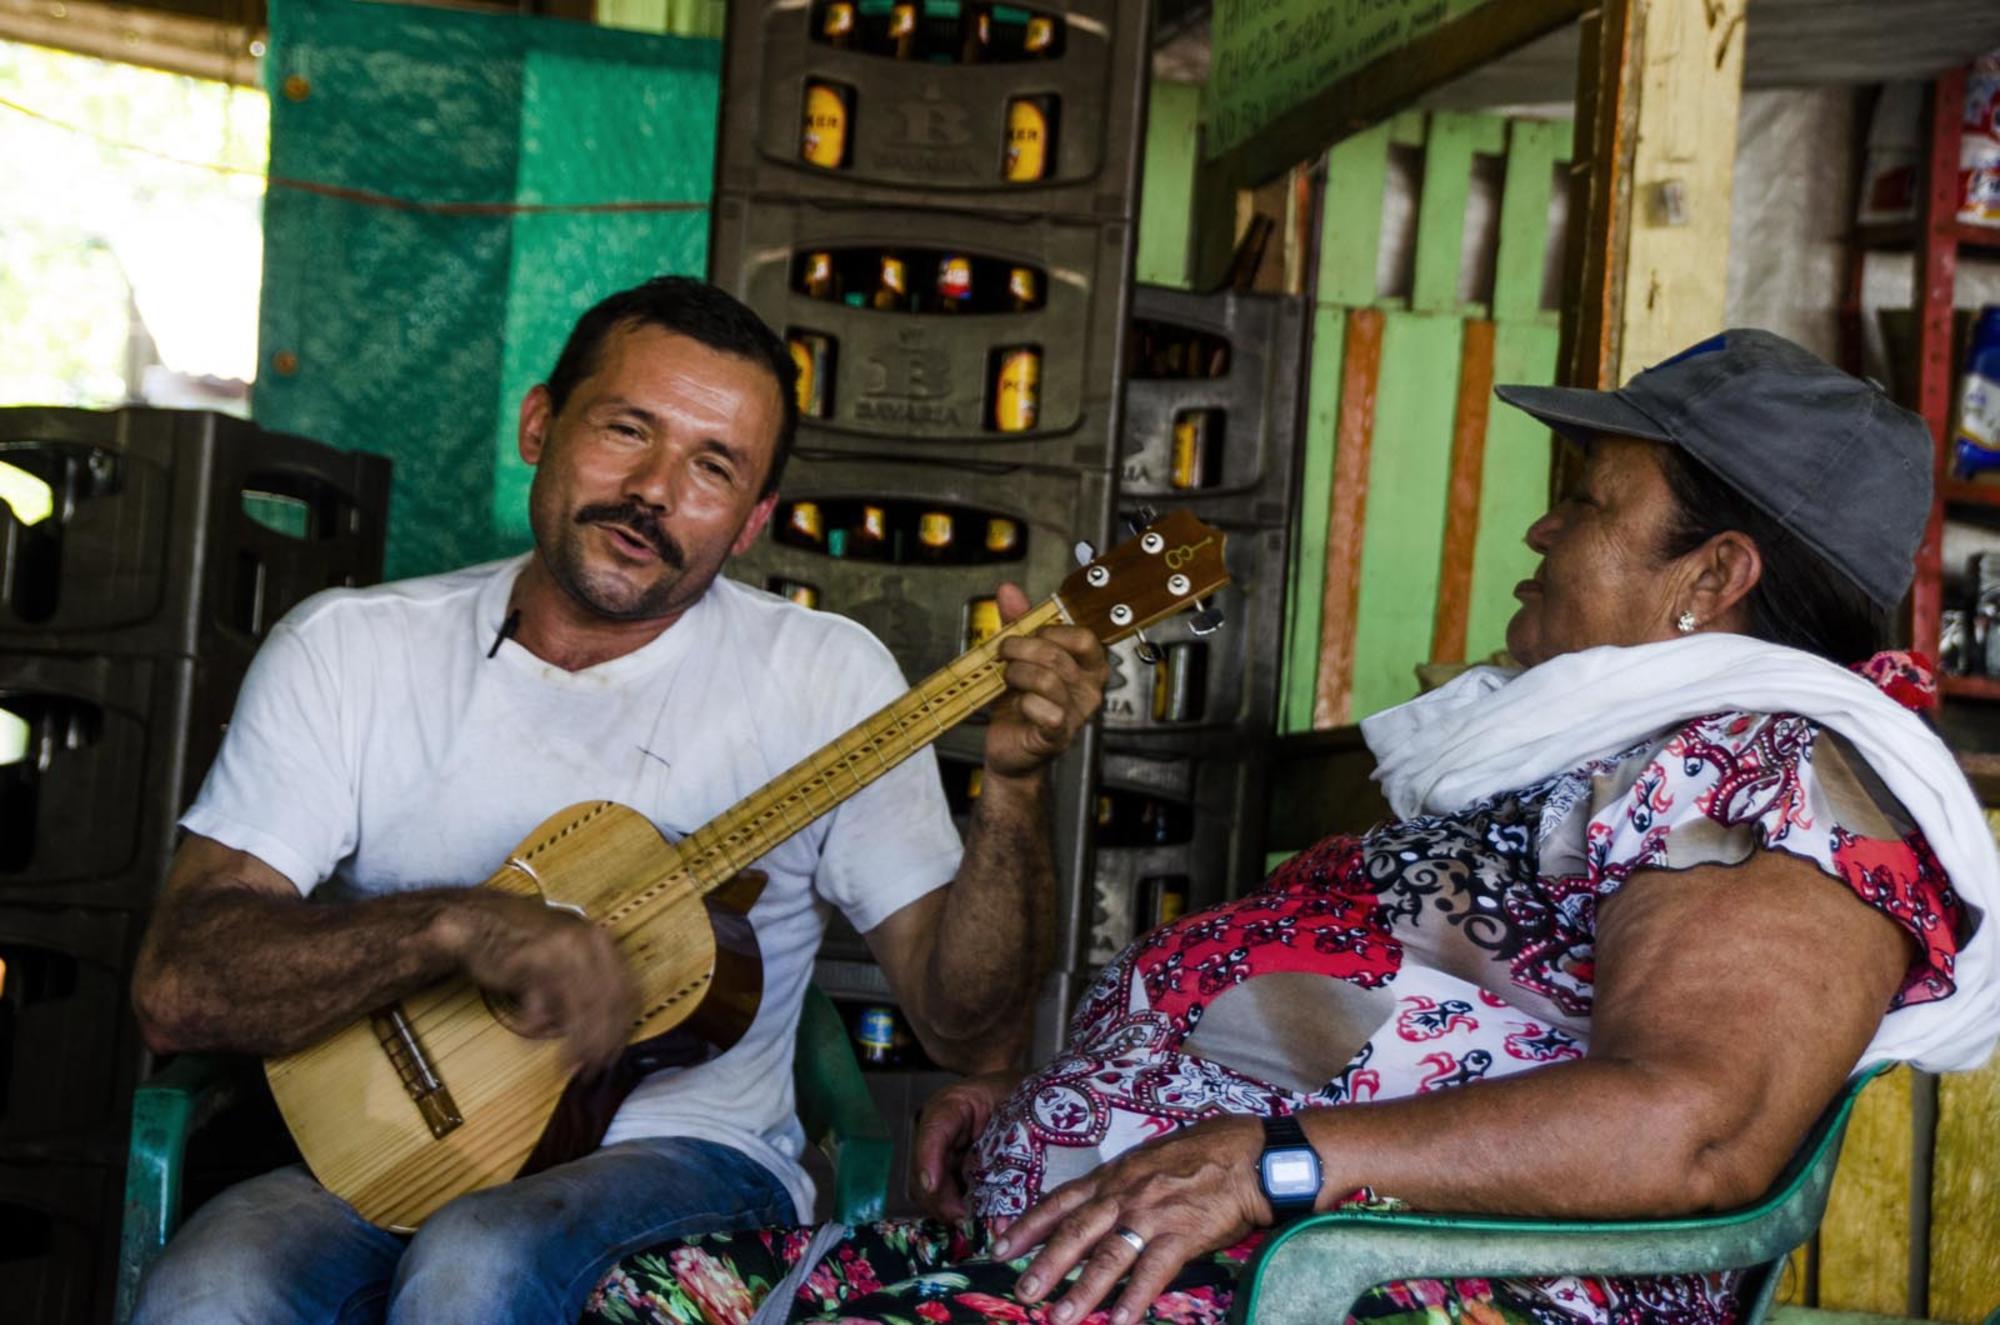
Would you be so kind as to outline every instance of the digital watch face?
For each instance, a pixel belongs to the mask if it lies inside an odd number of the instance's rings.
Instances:
[[[1264,1154],[1261,1160],[1263,1184],[1266,1196],[1275,1203],[1295,1203],[1316,1199],[1321,1181],[1320,1166],[1316,1155],[1311,1148],[1273,1150]]]

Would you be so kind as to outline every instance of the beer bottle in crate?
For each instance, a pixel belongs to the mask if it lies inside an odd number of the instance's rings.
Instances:
[[[888,37],[891,55],[897,60],[911,60],[916,57],[918,44],[918,5],[910,0],[900,0],[891,7],[888,28]]]
[[[964,636],[964,649],[968,651],[978,647],[998,634],[1002,628],[1001,617],[996,598],[989,596],[973,598],[967,603]]]
[[[985,549],[988,560],[1012,560],[1020,556],[1020,525],[1011,518],[995,516],[987,520],[985,539]]]
[[[811,584],[782,577],[772,577],[767,580],[767,590],[808,609],[817,609],[819,602],[819,589]]]
[[[796,394],[799,413],[802,417],[818,419],[828,417],[830,410],[833,357],[833,343],[830,337],[819,333],[795,330],[788,336],[788,344],[796,369]]]
[[[995,432],[1025,432],[1035,428],[1038,418],[1041,353],[1038,345],[1005,346],[994,352],[993,387],[990,426]]]
[[[827,541],[821,509],[817,502],[805,500],[791,502],[789,513],[776,537],[779,542],[816,551],[827,551]]]
[[[799,290],[811,298],[825,300],[835,300],[838,294],[838,284],[832,252],[822,250],[807,253],[801,263],[799,275]]]
[[[951,560],[954,537],[954,519],[949,511],[935,509],[922,512],[919,517],[917,558],[925,563],[940,564]]]
[[[1027,96],[1010,99],[1007,107],[1005,148],[1003,158],[1003,177],[1010,182],[1031,182],[1043,179],[1049,174],[1054,155],[1058,100],[1052,96]]]
[[[936,311],[944,313],[957,313],[965,311],[970,307],[973,294],[973,268],[971,260],[963,255],[952,254],[941,257],[935,284]]]
[[[907,311],[910,303],[905,261],[894,252],[884,252],[879,256],[877,285],[870,302],[873,308],[884,311]]]
[[[820,38],[824,43],[837,49],[851,49],[854,43],[856,32],[856,6],[853,0],[831,0],[822,11],[819,32]]]
[[[876,504],[864,504],[861,508],[860,520],[848,543],[848,555],[857,559],[892,560],[893,546],[888,525],[886,508]]]
[[[805,84],[800,156],[807,163],[823,169],[835,170],[847,168],[849,157],[849,141],[853,115],[854,94],[852,89],[842,84],[822,79],[810,79]]]

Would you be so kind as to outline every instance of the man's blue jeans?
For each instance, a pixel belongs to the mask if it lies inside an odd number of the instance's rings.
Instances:
[[[624,1255],[652,1244],[702,1232],[797,1222],[791,1196],[768,1170],[729,1147],[687,1137],[624,1142],[525,1179],[462,1197],[436,1212],[411,1239],[375,1228],[296,1165],[239,1184],[200,1208],[165,1250],[142,1283],[133,1325],[322,1325],[386,1321],[391,1325],[429,1325],[575,1322],[596,1282]]]

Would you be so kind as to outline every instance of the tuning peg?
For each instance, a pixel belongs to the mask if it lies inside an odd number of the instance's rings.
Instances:
[[[1073,552],[1078,565],[1087,565],[1096,558],[1096,553],[1092,544],[1087,541],[1079,541],[1074,544]]]
[[[1219,607],[1211,607],[1197,600],[1198,611],[1189,620],[1189,629],[1195,636],[1207,636],[1219,630],[1225,622],[1224,615]]]
[[[1157,519],[1157,510],[1150,506],[1141,505],[1123,518],[1130,533],[1135,535],[1140,533]]]
[[[1157,666],[1163,661],[1164,656],[1161,650],[1147,638],[1142,630],[1133,632],[1136,640],[1135,653],[1139,661],[1150,666]]]

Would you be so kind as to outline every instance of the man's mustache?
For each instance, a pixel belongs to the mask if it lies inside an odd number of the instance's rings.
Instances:
[[[622,502],[592,504],[580,509],[575,518],[578,525],[608,524],[622,527],[651,546],[666,564],[679,569],[686,567],[684,553],[675,539],[662,526],[656,513],[638,502],[630,499]]]

